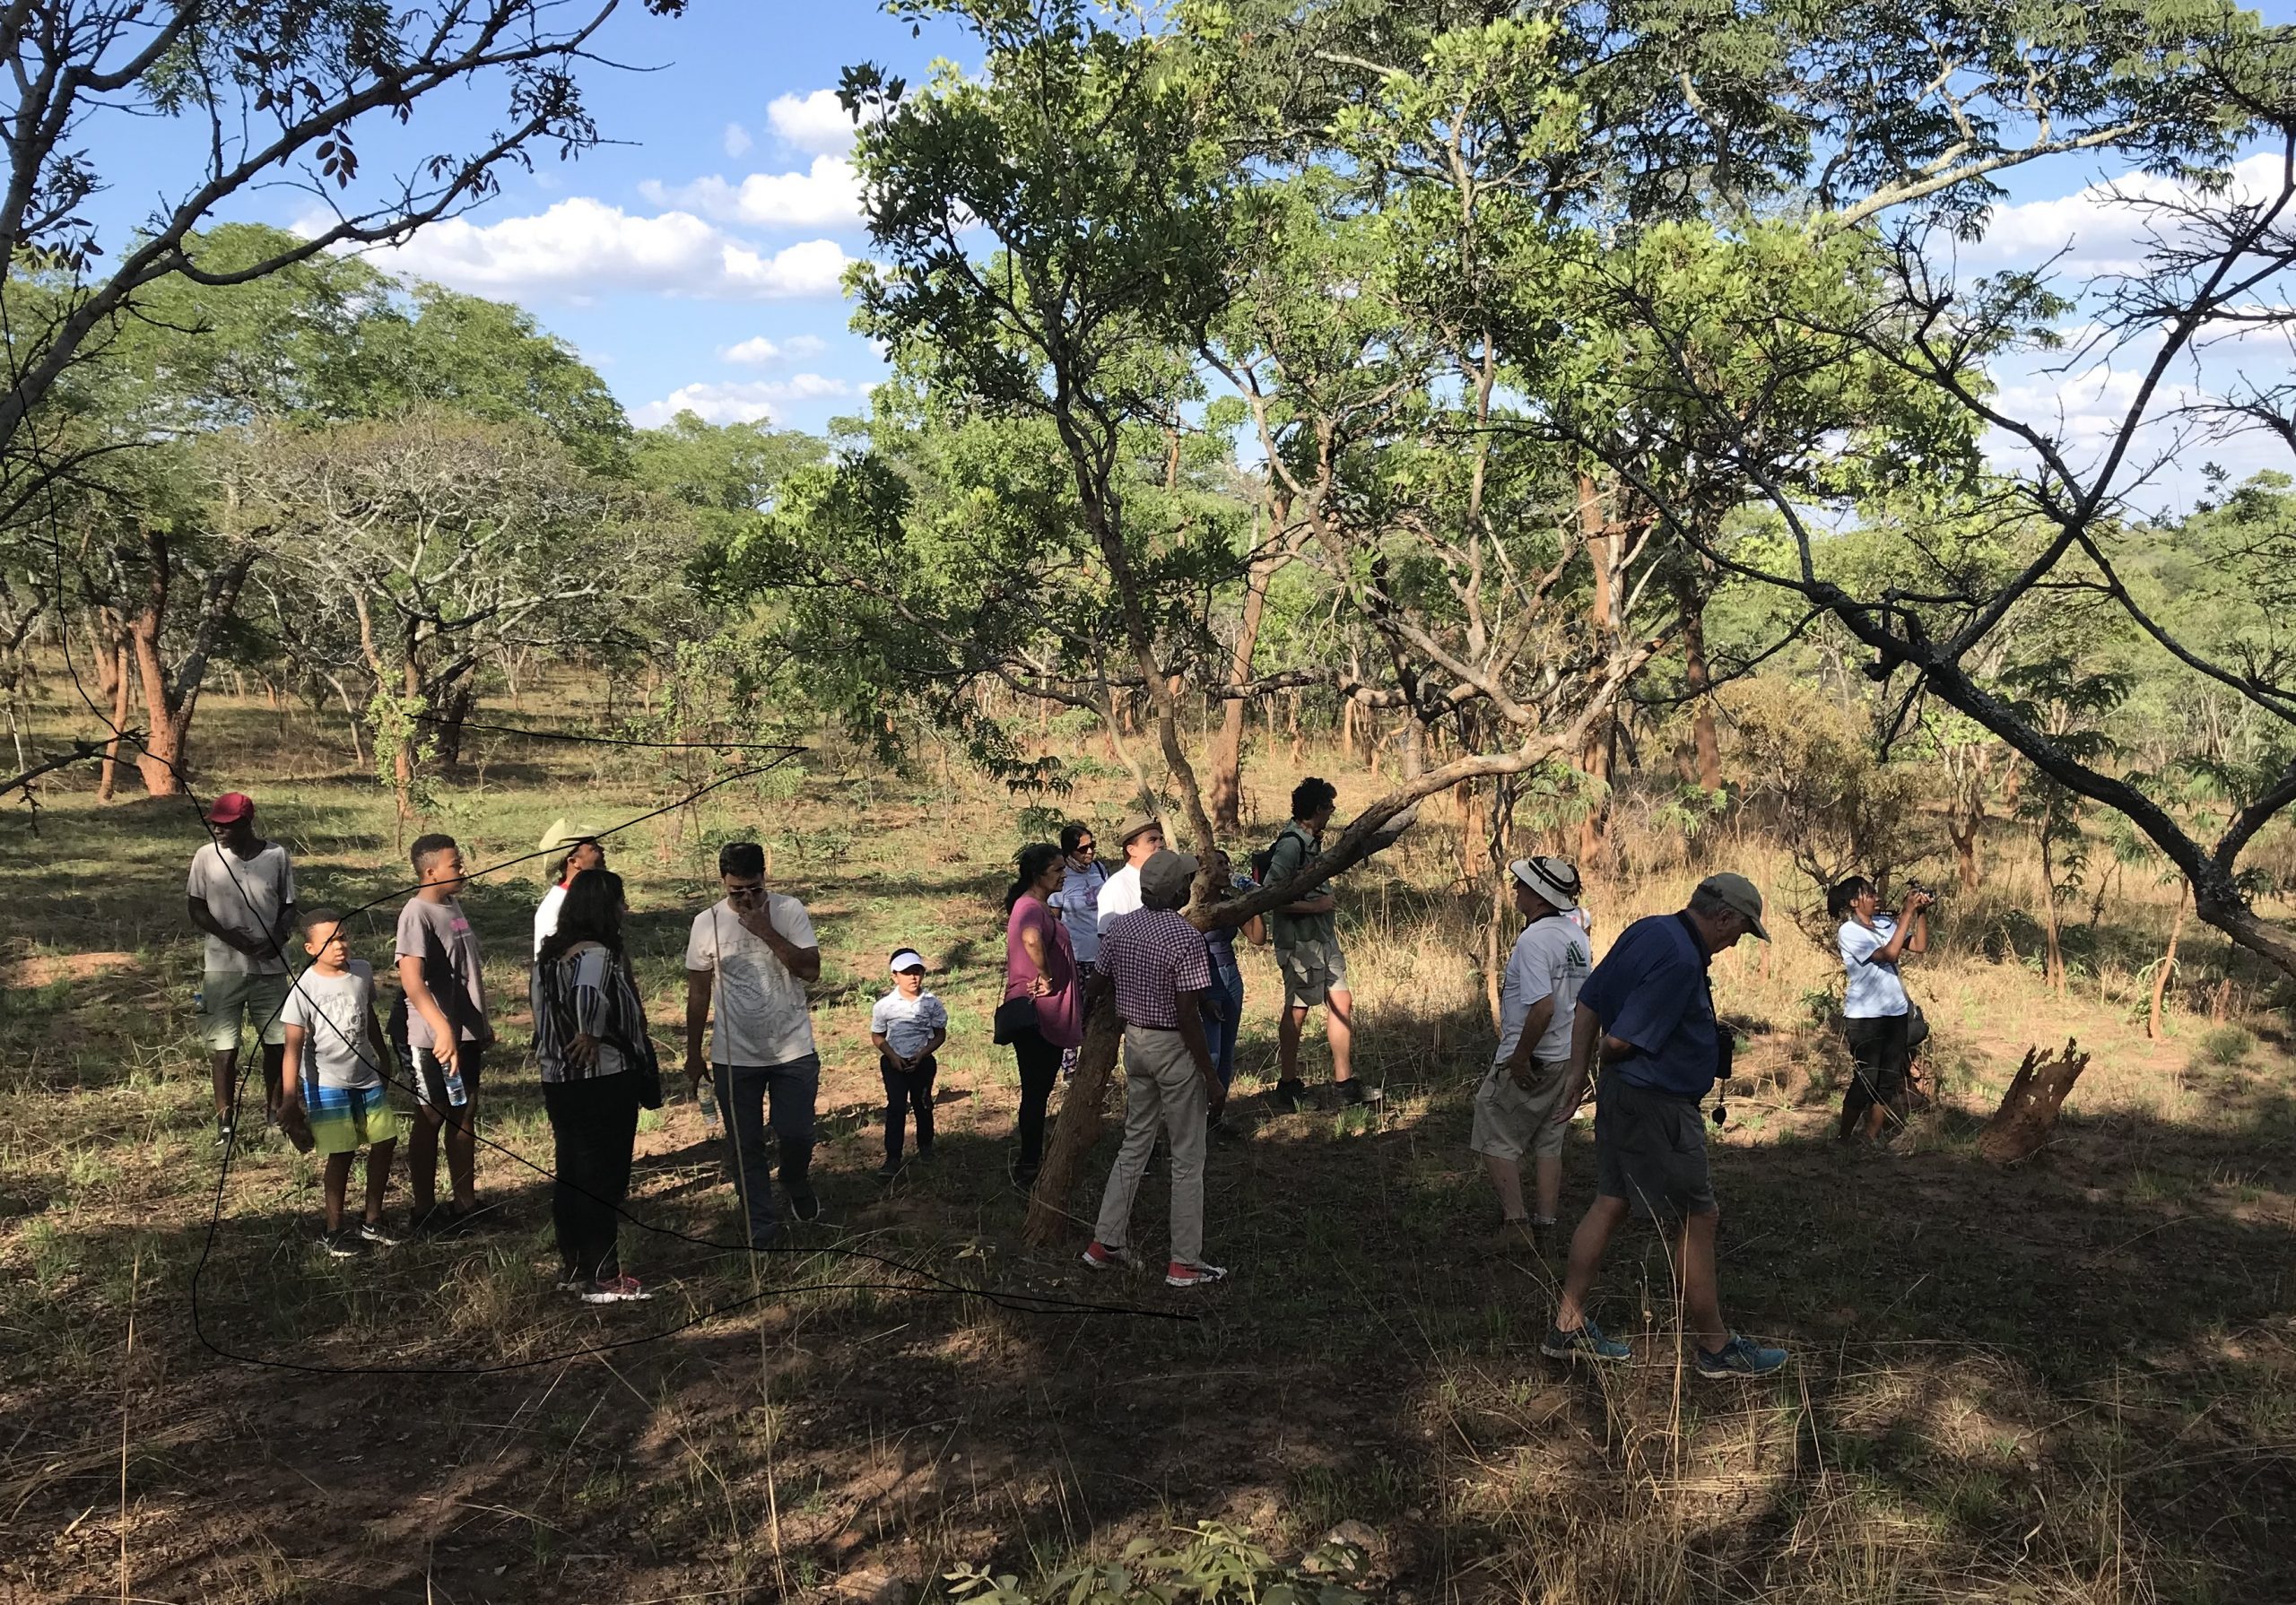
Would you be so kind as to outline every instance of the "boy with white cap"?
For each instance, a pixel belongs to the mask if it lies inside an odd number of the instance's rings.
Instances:
[[[1581,882],[1574,867],[1558,857],[1515,859],[1509,866],[1516,909],[1529,922],[1514,944],[1501,986],[1500,1037],[1492,1066],[1475,1092],[1470,1147],[1483,1157],[1502,1208],[1502,1233],[1511,1240],[1526,1229],[1542,1247],[1554,1229],[1560,1194],[1561,1147],[1567,1126],[1552,1118],[1569,1085],[1575,1004],[1592,964],[1587,938],[1574,917]],[[1536,1212],[1526,1210],[1520,1164],[1526,1154],[1535,1161]]]
[[[906,1121],[913,1109],[917,1135],[917,1158],[929,1158],[934,1140],[932,1106],[937,1049],[947,1038],[947,1014],[942,1001],[925,989],[926,964],[918,951],[906,946],[892,952],[889,964],[895,989],[874,1002],[871,1014],[871,1037],[880,1054],[880,1069],[886,1094],[885,1163],[877,1174],[881,1179],[892,1179],[901,1169]]]

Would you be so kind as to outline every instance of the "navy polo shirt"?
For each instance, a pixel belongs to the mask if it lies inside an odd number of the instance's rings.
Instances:
[[[1702,1098],[1715,1080],[1718,1051],[1718,1029],[1706,976],[1710,957],[1682,919],[1667,915],[1642,918],[1631,924],[1589,976],[1577,1000],[1597,1016],[1605,1033],[1632,1044],[1639,1052],[1610,1070],[1630,1084],[1678,1097]]]

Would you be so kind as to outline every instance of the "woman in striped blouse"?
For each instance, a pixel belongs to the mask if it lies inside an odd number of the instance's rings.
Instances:
[[[535,1043],[556,1152],[552,1209],[562,1269],[559,1288],[596,1305],[649,1298],[636,1279],[622,1273],[618,1253],[619,1217],[628,1191],[640,1099],[637,1063],[646,1053],[646,1023],[622,943],[623,884],[618,874],[595,868],[578,873],[569,886],[554,930],[537,955],[534,974]]]

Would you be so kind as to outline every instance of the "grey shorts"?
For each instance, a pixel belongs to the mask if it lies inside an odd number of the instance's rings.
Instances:
[[[1710,1181],[1702,1115],[1698,1101],[1660,1093],[1628,1083],[1615,1071],[1604,1074],[1597,1090],[1595,1125],[1597,1196],[1626,1199],[1637,1212],[1648,1216],[1706,1214],[1718,1209]]]
[[[1275,957],[1283,979],[1286,1008],[1310,1007],[1325,1003],[1329,991],[1348,991],[1344,956],[1337,942],[1310,940],[1275,949]]]

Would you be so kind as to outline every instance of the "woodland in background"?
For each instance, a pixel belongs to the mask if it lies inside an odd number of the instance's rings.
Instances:
[[[1461,791],[1463,878],[1504,899],[1498,870],[1532,818],[1569,815],[1597,873],[1621,795],[1655,797],[1689,827],[1735,806],[1767,811],[1814,888],[1854,867],[1981,880],[2005,831],[2038,844],[2054,976],[2062,916],[2116,872],[2181,878],[2196,915],[2285,973],[2296,939],[2259,907],[2285,893],[2296,777],[2296,683],[2289,679],[2296,490],[2269,471],[2151,518],[2128,500],[2167,462],[2241,430],[2295,441],[2282,276],[2296,255],[2296,40],[2248,12],[2210,4],[1758,6],[1182,4],[1156,15],[1064,0],[900,4],[969,28],[984,68],[914,86],[858,63],[845,76],[874,255],[851,275],[856,327],[884,343],[895,374],[825,439],[694,418],[636,431],[596,374],[520,309],[386,275],[341,250],[470,205],[537,138],[595,139],[574,93],[578,31],[517,59],[382,51],[357,30],[249,7],[145,50],[102,5],[34,7],[63,30],[9,37],[20,64],[55,65],[54,109],[229,120],[234,104],[281,126],[274,147],[216,145],[204,182],[109,257],[71,207],[106,180],[58,134],[17,141],[6,303],[15,408],[0,420],[0,665],[20,774],[96,753],[101,787],[170,792],[198,772],[197,706],[219,675],[341,712],[344,740],[412,816],[457,764],[472,709],[553,663],[609,671],[624,733],[692,739],[839,726],[897,763],[947,742],[1021,790],[1064,788],[1051,721],[1083,721],[1197,845],[1237,830],[1239,754],[1256,712],[1392,753],[1396,784],[1330,845],[1319,873],[1374,851],[1427,795]],[[2149,237],[2141,273],[2065,284],[2047,256],[1989,275],[1955,270],[2013,169],[2054,160],[2121,182]],[[379,104],[409,121],[429,87],[492,72],[532,114],[489,153],[366,191],[348,130]],[[2004,410],[2003,363],[2076,377],[2109,358],[2140,380],[2100,437]],[[339,230],[310,236],[206,221],[269,161],[344,199]],[[73,753],[28,747],[25,698],[62,663],[89,715]],[[2198,352],[2232,339],[2268,359],[2205,395],[2176,385]]]

